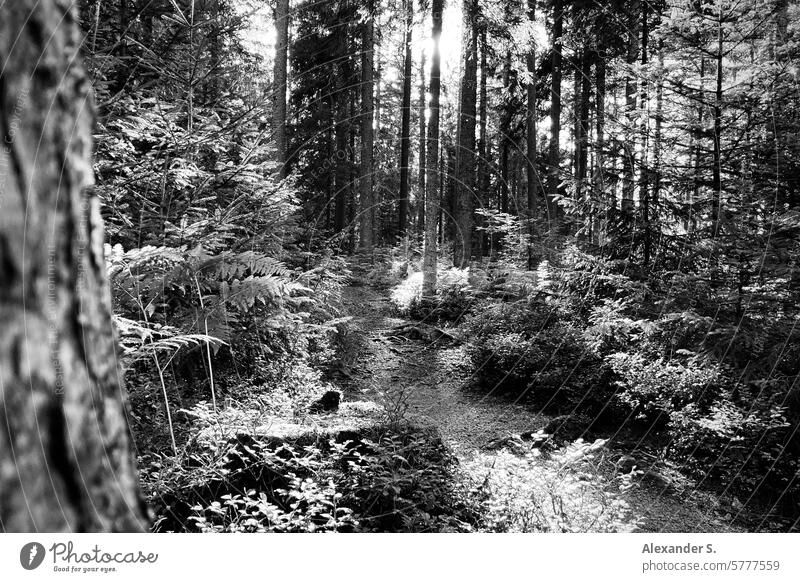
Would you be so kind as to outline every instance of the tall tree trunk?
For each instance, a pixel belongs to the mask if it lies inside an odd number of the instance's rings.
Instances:
[[[406,234],[410,193],[410,169],[409,165],[410,155],[411,99],[413,62],[412,49],[413,21],[413,0],[405,0],[405,36],[404,43],[405,47],[403,89],[401,133],[400,180],[400,191],[398,205],[398,237],[402,238]]]
[[[533,269],[537,266],[538,260],[535,250],[537,208],[539,192],[539,177],[537,169],[537,101],[536,49],[535,41],[532,37],[530,49],[526,57],[527,70],[529,77],[527,88],[526,137],[527,202],[527,208],[529,224],[528,232],[530,239],[528,251],[528,268]],[[533,27],[535,19],[536,0],[528,0],[528,19]]]
[[[623,164],[623,173],[622,208],[623,212],[632,212],[634,207],[635,172],[636,168],[636,143],[635,134],[637,129],[634,125],[636,109],[636,79],[630,71],[626,71],[625,80],[625,114],[627,134],[623,142],[624,159]],[[639,28],[640,0],[636,0],[630,4],[631,16],[626,61],[629,68],[633,66],[637,59],[639,44]]]
[[[419,108],[419,165],[418,188],[418,230],[423,233],[425,226],[425,208],[426,174],[427,170],[426,163],[426,105],[426,60],[424,50],[423,52],[420,65]]]
[[[716,238],[719,232],[722,190],[721,171],[722,102],[723,96],[723,63],[724,51],[723,40],[724,8],[721,2],[719,6],[717,41],[716,64],[716,77],[715,98],[713,112],[714,117],[713,136],[713,142],[712,205],[712,238]]]
[[[661,183],[662,179],[661,173],[662,147],[663,105],[664,65],[663,40],[659,40],[658,47],[658,64],[656,94],[656,105],[653,155],[653,182],[652,205],[651,212],[657,225],[660,225],[659,212]],[[657,226],[659,236],[661,232],[660,226]]]
[[[487,48],[487,33],[486,26],[482,25],[480,30],[479,39],[479,45],[481,57],[480,68],[479,103],[479,111],[480,123],[479,130],[477,176],[477,188],[476,203],[483,209],[486,205],[486,199],[490,182],[487,146],[488,122],[487,123],[488,107],[487,77],[489,73],[488,69]],[[476,228],[477,243],[473,255],[480,261],[484,255],[484,246],[485,237],[484,232],[480,227],[484,226],[485,220],[481,214],[475,217],[477,229]]]
[[[641,125],[640,129],[641,141],[641,167],[639,183],[639,198],[642,204],[642,212],[644,224],[643,264],[646,268],[649,264],[652,250],[652,236],[651,203],[649,191],[650,172],[649,163],[649,125],[648,102],[649,98],[648,91],[646,68],[648,63],[649,21],[649,2],[641,2],[642,11],[641,20],[641,47],[640,51],[643,74],[640,83],[641,88],[640,95]]]
[[[339,7],[339,16],[337,30],[336,70],[334,87],[335,119],[336,167],[334,172],[335,194],[334,229],[337,233],[344,229],[347,219],[347,202],[350,183],[350,158],[353,153],[348,147],[348,104],[349,92],[347,84],[350,71],[347,40],[349,32],[349,27],[345,15],[348,0],[342,0]]]
[[[512,213],[518,217],[523,217],[522,207],[519,196],[519,174],[518,170],[519,164],[519,155],[520,149],[519,144],[515,143],[510,158],[510,174],[511,196],[511,207]]]
[[[501,211],[505,213],[509,212],[509,154],[511,115],[511,107],[510,103],[504,103],[501,110],[500,129],[500,168],[501,172],[500,191],[500,202],[499,207]],[[504,62],[503,77],[504,94],[510,98],[511,91],[510,86],[511,52],[507,51]]]
[[[562,55],[563,13],[563,5],[562,0],[553,0],[552,61],[551,106],[551,135],[549,157],[549,165],[547,191],[547,207],[548,221],[551,227],[558,222],[557,209],[555,202],[560,181],[560,146],[561,110]]]
[[[337,163],[336,154],[336,147],[335,120],[334,110],[332,104],[326,108],[327,125],[326,136],[326,149],[327,153],[326,162],[331,167]],[[333,209],[336,203],[336,194],[334,174],[330,170],[327,172],[326,189],[326,201],[325,205],[326,213],[326,229],[334,229]]]
[[[360,178],[361,166],[355,163],[356,142],[362,128],[357,124],[348,121],[360,118],[360,102],[353,94],[348,101],[347,146],[347,164],[348,172],[346,204],[346,223],[353,226],[357,223],[360,210],[359,201]],[[351,250],[357,248],[357,234],[361,234],[354,228],[350,228],[348,235],[348,244],[347,248]]]
[[[694,206],[697,200],[699,200],[702,177],[701,168],[702,148],[700,136],[703,132],[703,128],[705,123],[705,106],[706,102],[705,87],[706,59],[702,56],[700,62],[700,86],[697,92],[697,101],[698,105],[697,120],[697,126],[696,130],[692,132],[692,145],[694,161],[692,188],[689,195],[689,208],[690,216],[686,223],[685,227],[687,231],[694,230],[696,226],[695,208]]]
[[[607,195],[605,189],[605,108],[606,86],[606,52],[602,43],[598,50],[595,72],[595,118],[596,122],[595,155],[595,168],[594,185],[595,197],[602,202],[604,210],[600,217],[594,216],[595,242],[600,243],[607,220],[608,213],[612,204],[606,199]]]
[[[289,0],[277,0],[275,14],[276,41],[273,80],[273,131],[275,142],[277,161],[279,165],[279,176],[282,180],[286,175],[287,149],[287,135],[286,131],[287,111],[286,101],[287,85],[288,53],[289,5]]]
[[[374,229],[373,218],[374,214],[373,187],[373,152],[374,140],[373,129],[375,106],[373,98],[374,66],[374,5],[372,0],[367,0],[367,16],[362,31],[361,120],[361,167],[359,184],[360,188],[360,234],[359,245],[361,249],[370,250],[373,245]]]
[[[453,155],[452,149],[443,144],[440,138],[439,161],[439,181],[437,223],[437,227],[438,243],[440,247],[444,245],[446,239],[448,222],[445,217],[445,208],[450,209],[447,205],[452,196],[448,196],[448,191],[452,186],[452,174],[454,170]],[[448,216],[452,216],[451,212]]]
[[[580,130],[577,161],[576,191],[579,198],[582,196],[588,168],[589,126],[590,103],[591,93],[591,60],[590,55],[587,50],[583,50],[581,58],[581,66],[580,105],[578,115],[578,122]]]
[[[90,81],[79,63],[82,39],[75,3],[64,0],[17,0],[0,4],[0,54],[4,55],[0,78],[0,191],[3,195],[0,216],[0,492],[0,528],[8,532],[142,531],[147,527],[128,432],[104,259],[103,228],[98,199],[86,192],[93,180],[91,160],[93,111]]]
[[[476,175],[475,169],[477,84],[478,42],[477,19],[479,11],[477,0],[462,0],[463,34],[462,50],[463,56],[463,68],[460,94],[459,117],[457,134],[456,167],[457,189],[455,213],[457,231],[454,241],[454,266],[461,268],[467,267],[472,256],[473,213]]]
[[[457,208],[458,181],[456,177],[456,146],[452,146],[443,139],[440,147],[444,171],[443,175],[443,183],[440,189],[440,213],[443,215],[441,219],[444,228],[440,234],[440,241],[442,244],[447,240],[455,240],[458,235],[456,218]]]
[[[435,296],[437,275],[437,222],[435,218],[438,213],[438,190],[440,178],[438,174],[439,158],[440,93],[441,89],[441,58],[440,43],[442,31],[442,20],[444,5],[444,0],[432,0],[432,36],[433,46],[430,85],[430,121],[428,125],[427,156],[428,172],[426,179],[426,196],[425,207],[426,215],[424,252],[423,257],[423,296],[429,298]]]
[[[577,182],[579,171],[579,166],[580,150],[582,142],[581,132],[582,128],[580,121],[581,117],[581,104],[582,92],[581,73],[582,69],[581,65],[582,55],[577,52],[571,60],[573,71],[573,104],[572,127],[573,157],[572,162],[573,178]]]
[[[788,194],[788,201],[791,207],[797,207],[797,188],[786,188],[785,181],[787,177],[787,153],[792,150],[792,136],[796,134],[795,123],[796,116],[789,112],[794,109],[795,104],[788,100],[773,100],[770,105],[770,112],[767,123],[766,132],[767,140],[775,142],[769,146],[775,154],[775,168],[777,176],[777,192],[782,199],[782,190]],[[793,46],[788,36],[789,12],[789,0],[776,0],[773,11],[774,28],[769,45],[770,59],[783,66],[794,53],[788,48]]]

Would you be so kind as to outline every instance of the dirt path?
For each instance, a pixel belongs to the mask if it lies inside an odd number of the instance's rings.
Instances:
[[[350,388],[356,398],[379,401],[386,406],[404,409],[410,418],[436,426],[446,442],[462,460],[498,437],[526,431],[538,426],[544,417],[534,415],[525,408],[491,396],[466,390],[470,375],[462,348],[393,338],[393,330],[408,321],[392,316],[388,299],[370,287],[349,287],[344,300],[350,315],[354,317],[352,324],[355,333],[362,334],[363,344],[359,360],[353,365],[354,375]]]
[[[345,399],[374,401],[416,422],[435,426],[459,459],[462,466],[480,470],[494,470],[498,455],[503,456],[506,452],[486,451],[485,446],[494,440],[543,426],[548,419],[521,405],[515,405],[501,398],[469,390],[470,370],[462,347],[432,344],[412,340],[404,341],[394,337],[394,330],[409,321],[393,316],[387,295],[367,286],[347,287],[344,297],[345,309],[352,318],[350,333],[358,344],[357,355],[345,372]],[[637,523],[635,531],[666,532],[719,532],[742,531],[725,522],[724,515],[714,509],[712,497],[677,495],[646,481],[622,495]],[[549,469],[543,461],[523,467],[523,481],[538,482],[542,480],[540,473]],[[519,478],[519,468],[515,467],[514,479]]]

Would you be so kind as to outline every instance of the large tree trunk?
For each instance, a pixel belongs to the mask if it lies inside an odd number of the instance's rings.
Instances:
[[[456,163],[457,193],[455,199],[456,234],[454,241],[454,266],[461,268],[468,267],[472,255],[473,203],[476,175],[475,171],[477,80],[477,65],[478,47],[477,18],[479,10],[477,0],[463,0],[462,12],[463,22],[463,71],[460,94],[459,117],[457,135]]]
[[[426,181],[426,114],[426,76],[425,72],[426,64],[425,54],[423,50],[420,66],[419,109],[419,155],[418,198],[417,202],[418,206],[418,230],[423,233],[425,226],[425,203]]]
[[[372,0],[367,3],[367,18],[362,30],[361,123],[361,167],[359,184],[360,188],[360,236],[359,247],[365,250],[370,250],[373,245],[374,230],[373,217],[373,150],[374,138],[373,129],[375,106],[373,98],[374,88],[374,8]]]
[[[275,142],[277,161],[280,165],[279,174],[281,179],[286,176],[287,144],[286,124],[287,116],[286,96],[287,88],[288,27],[289,23],[289,0],[277,0],[275,15],[276,43],[273,82],[273,130]]]
[[[427,158],[428,172],[426,178],[426,192],[425,211],[427,219],[425,225],[425,239],[423,261],[423,297],[435,297],[437,274],[437,222],[435,218],[438,213],[438,190],[440,177],[438,173],[439,159],[439,141],[441,74],[441,55],[440,46],[444,0],[432,0],[432,32],[433,48],[430,83],[430,120],[428,125]]]
[[[487,197],[490,187],[490,181],[488,155],[488,143],[487,139],[488,129],[488,101],[487,78],[489,73],[488,69],[487,48],[487,33],[486,26],[482,25],[479,38],[481,59],[480,68],[479,103],[480,126],[479,130],[477,176],[477,202],[480,208],[485,208],[487,201]],[[484,248],[485,234],[482,228],[477,228],[477,243],[473,254],[481,262],[484,255]],[[479,214],[476,218],[477,227],[484,227],[485,219]]]
[[[551,136],[549,156],[549,166],[547,190],[547,200],[548,220],[552,226],[558,219],[555,198],[558,194],[558,189],[560,181],[560,154],[561,100],[562,61],[563,4],[562,0],[554,0],[553,8],[552,53],[551,114]]]
[[[347,219],[347,210],[348,192],[350,185],[349,168],[352,151],[348,146],[348,102],[349,92],[347,84],[350,70],[348,51],[348,41],[349,27],[345,15],[348,0],[342,0],[340,7],[340,14],[337,29],[336,72],[334,100],[335,106],[335,113],[334,126],[336,147],[334,180],[335,197],[334,230],[338,233],[344,229]]]
[[[103,227],[97,199],[86,193],[93,180],[91,162],[93,109],[89,80],[78,63],[82,37],[77,24],[75,4],[66,0],[17,0],[0,4],[0,51],[4,62],[0,74],[0,129],[4,140],[0,152],[0,329],[0,529],[7,531],[77,532],[82,531],[141,531],[147,527],[127,427],[103,252]]]
[[[398,203],[398,237],[402,238],[406,235],[410,192],[410,171],[409,162],[410,158],[411,100],[411,93],[413,77],[412,73],[413,69],[412,43],[413,27],[413,0],[405,0],[405,36],[404,43],[405,49],[401,132],[400,181],[400,193]]]

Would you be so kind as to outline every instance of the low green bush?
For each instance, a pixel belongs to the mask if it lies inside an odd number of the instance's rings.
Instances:
[[[587,345],[580,330],[575,327],[556,309],[536,299],[526,299],[510,303],[486,303],[475,309],[475,314],[467,319],[463,327],[464,333],[468,340],[467,352],[474,366],[480,384],[488,389],[499,389],[517,396],[526,396],[552,410],[579,406],[586,411],[592,411],[605,404],[608,388],[608,369]]]
[[[435,300],[422,297],[422,289],[423,277],[421,272],[413,272],[394,287],[390,296],[392,303],[399,314],[413,319],[453,323],[459,323],[476,305],[480,290],[475,284],[480,282],[480,276],[471,275],[468,269],[447,268],[438,274]]]
[[[704,412],[694,403],[670,414],[669,433],[671,437],[668,456],[684,465],[684,469],[704,485],[736,496],[747,502],[766,503],[782,509],[779,513],[790,514],[787,510],[796,509],[800,493],[800,475],[797,457],[789,448],[793,430],[786,417],[786,409],[778,404],[756,400],[755,404],[744,405],[737,402],[728,394],[713,403],[709,411]]]
[[[689,354],[685,357],[672,359],[658,358],[635,352],[628,353],[620,352],[606,357],[615,375],[618,391],[616,397],[629,411],[633,418],[650,424],[661,421],[665,425],[673,412],[681,410],[691,403],[700,414],[707,410],[726,382],[723,372],[718,365],[707,359],[694,354]]]
[[[456,461],[435,430],[395,424],[326,433],[306,433],[297,437],[261,436],[241,433],[221,441],[192,442],[176,462],[155,463],[146,471],[144,480],[150,503],[157,512],[155,531],[247,532],[322,532],[468,531],[477,522],[477,514],[455,477]]]
[[[635,486],[635,472],[611,474],[601,469],[606,443],[603,439],[591,443],[577,440],[545,459],[531,453],[519,455],[506,451],[490,456],[478,456],[466,469],[482,481],[475,487],[482,501],[483,526],[487,531],[517,533],[546,532],[628,532],[637,529],[638,520],[625,500],[625,494]]]

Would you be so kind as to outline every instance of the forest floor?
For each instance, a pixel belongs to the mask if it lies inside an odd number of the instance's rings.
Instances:
[[[524,462],[508,462],[509,452],[503,448],[487,446],[509,436],[544,426],[549,419],[523,405],[512,403],[498,395],[488,395],[472,388],[472,375],[462,347],[454,343],[430,343],[398,336],[397,329],[413,323],[394,314],[387,292],[367,285],[347,287],[344,298],[345,313],[351,317],[349,336],[353,345],[351,361],[342,363],[344,401],[374,401],[388,410],[417,424],[434,426],[457,457],[464,477],[473,483],[487,482],[490,471],[510,471],[502,479],[511,490],[504,493],[508,497],[526,495],[526,491],[543,491],[542,484],[558,487],[565,477],[545,457],[535,461],[527,455]],[[625,508],[628,530],[651,532],[734,532],[744,530],[727,522],[728,512],[715,496],[696,491],[690,486],[679,486],[673,479],[648,479],[646,475],[635,480],[632,486],[614,492]],[[613,442],[609,444],[594,467],[601,487],[614,488],[616,473],[613,461],[629,451],[613,450]]]

